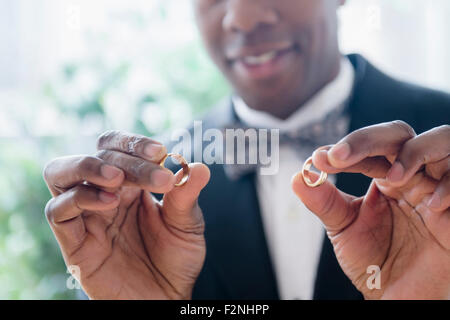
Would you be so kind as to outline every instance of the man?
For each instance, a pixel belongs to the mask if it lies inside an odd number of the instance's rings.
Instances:
[[[312,142],[282,145],[280,149],[280,172],[271,176],[263,176],[254,171],[235,176],[228,174],[223,165],[191,164],[189,181],[183,187],[174,187],[177,177],[157,164],[168,151],[162,144],[142,136],[112,131],[100,136],[97,156],[74,156],[53,160],[43,172],[53,197],[46,207],[47,217],[68,265],[76,265],[81,269],[80,281],[89,298],[138,299],[360,299],[392,299],[413,298],[448,299],[450,295],[450,127],[450,95],[398,82],[383,74],[360,56],[342,57],[338,48],[336,11],[344,0],[222,0],[195,0],[194,4],[199,28],[211,57],[232,84],[236,94],[224,108],[215,110],[204,122],[207,127],[224,128],[233,123],[256,128],[277,128],[283,134],[318,132]],[[316,189],[306,186],[301,175],[289,176],[299,171],[301,164],[315,149],[313,160],[316,168],[337,176]],[[329,133],[335,122],[348,124]],[[149,192],[165,194],[160,203]]]

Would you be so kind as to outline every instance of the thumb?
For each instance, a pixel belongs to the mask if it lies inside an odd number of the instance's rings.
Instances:
[[[174,188],[168,193],[164,195],[162,206],[162,210],[165,216],[166,221],[171,225],[181,230],[188,232],[203,232],[203,215],[197,203],[198,197],[201,191],[207,184],[210,178],[210,171],[206,165],[198,163],[194,163],[189,165],[190,174],[188,180],[183,186]],[[177,181],[182,177],[182,169],[176,175]]]
[[[302,171],[293,177],[291,182],[293,191],[296,194],[309,210],[313,212],[322,222],[329,233],[334,234],[339,233],[347,227],[353,222],[357,212],[352,205],[353,201],[357,198],[347,194],[339,190],[331,183],[327,181],[321,186],[314,188],[307,186],[303,178]],[[309,174],[314,182],[318,179],[318,174],[311,172]]]

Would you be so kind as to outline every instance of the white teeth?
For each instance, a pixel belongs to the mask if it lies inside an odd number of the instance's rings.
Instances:
[[[264,54],[257,56],[248,56],[243,58],[243,59],[246,64],[253,65],[258,65],[266,63],[276,57],[277,53],[277,51],[271,51]]]

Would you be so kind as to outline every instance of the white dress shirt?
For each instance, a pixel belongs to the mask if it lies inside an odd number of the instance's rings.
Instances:
[[[277,281],[280,298],[284,300],[301,299],[312,299],[318,264],[325,233],[322,223],[304,205],[294,194],[291,188],[291,179],[293,175],[300,171],[305,159],[301,159],[292,147],[281,145],[279,155],[279,172],[275,175],[263,175],[257,174],[256,179],[257,190],[265,233]],[[278,129],[282,132],[288,132],[302,127],[323,118],[329,113],[347,100],[351,92],[354,80],[354,70],[348,58],[343,57],[339,74],[333,81],[328,84],[286,120],[278,119],[267,113],[250,109],[239,96],[233,98],[236,114],[244,124],[257,128]],[[335,182],[335,176],[331,175],[329,181]]]

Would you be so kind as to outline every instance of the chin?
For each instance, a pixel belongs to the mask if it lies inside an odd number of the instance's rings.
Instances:
[[[269,81],[248,83],[244,86],[235,87],[235,90],[240,97],[244,100],[249,107],[253,109],[270,113],[276,116],[284,118],[289,116],[302,102],[302,90],[298,89],[303,87],[303,80],[295,79],[288,77],[281,79],[274,79]]]

